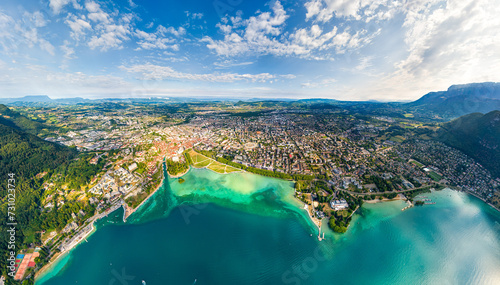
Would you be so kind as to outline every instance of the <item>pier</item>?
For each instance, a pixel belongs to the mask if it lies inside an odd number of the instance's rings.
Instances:
[[[403,208],[401,211],[404,211],[414,206],[414,204],[410,201],[408,201],[409,205]]]

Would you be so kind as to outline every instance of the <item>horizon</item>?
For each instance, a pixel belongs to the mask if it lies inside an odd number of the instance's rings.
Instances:
[[[47,98],[51,100],[61,100],[80,99],[93,101],[104,100],[122,100],[145,99],[161,99],[165,100],[178,99],[187,99],[213,101],[218,101],[216,100],[225,101],[229,100],[252,101],[291,101],[314,100],[336,101],[341,102],[356,102],[363,103],[367,102],[380,103],[403,103],[414,102],[410,100],[400,101],[390,101],[368,100],[339,100],[331,98],[319,97],[302,98],[282,97],[271,98],[259,97],[249,97],[227,96],[206,96],[202,95],[182,96],[172,96],[148,95],[132,97],[104,97],[98,98],[77,96],[67,97],[59,97],[53,98],[49,95],[41,94],[36,95],[30,94],[32,95],[25,95],[17,97],[5,97],[7,98],[0,97],[0,104],[4,104],[1,100],[12,100],[33,97]]]
[[[107,98],[141,98],[151,96],[186,97],[284,99],[294,100],[320,98],[347,101],[407,102],[416,100],[429,92],[445,90],[451,85],[500,81],[500,40],[496,35],[500,25],[497,19],[500,9],[493,0],[471,1],[424,1],[416,4],[403,1],[374,1],[308,0],[297,3],[290,1],[203,1],[165,2],[123,0],[117,1],[93,0],[5,0],[0,5],[0,82],[0,98],[13,98],[37,94],[48,94],[52,99],[77,97],[98,99]]]

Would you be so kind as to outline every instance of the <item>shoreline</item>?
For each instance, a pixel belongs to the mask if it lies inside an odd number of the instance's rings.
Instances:
[[[86,234],[85,233],[78,242],[67,249],[61,252],[55,254],[48,263],[41,268],[35,273],[34,278],[35,280],[45,273],[62,257],[69,253],[77,247],[84,240],[94,233],[97,230],[95,226],[95,221],[101,218],[101,217],[96,219],[91,222],[92,230]],[[123,220],[125,223],[127,218],[142,206],[152,195],[158,191],[163,184],[165,178],[163,177],[159,185],[135,208],[130,208],[124,200],[121,206],[124,209]],[[118,208],[114,210],[109,212],[106,216],[120,208],[119,206]],[[162,168],[163,171],[163,165]]]
[[[36,281],[40,276],[41,275],[45,274],[51,267],[55,265],[57,260],[69,252],[65,251],[67,252],[61,253],[61,252],[54,255],[52,259],[50,260],[48,264],[44,265],[41,269],[36,272],[34,277],[35,281],[36,283]]]
[[[124,208],[123,221],[126,222],[126,219],[136,211],[146,202],[162,187],[165,179],[165,178],[164,174],[158,186],[136,207],[134,208],[129,207],[127,203],[124,200],[123,206]],[[162,172],[163,170],[163,164],[162,166]],[[167,175],[169,175],[168,172],[167,170]]]
[[[300,200],[295,197],[293,198],[302,203],[303,203],[303,207],[299,209],[306,211],[310,221],[312,222],[317,229],[318,234],[318,238],[321,242],[320,236],[319,238],[320,234],[322,225],[322,220],[325,218],[319,219],[315,218],[310,212],[309,207],[309,205]]]
[[[398,194],[399,195],[394,198],[390,199],[384,197],[382,200],[378,199],[370,200],[364,200],[363,203],[374,204],[383,202],[387,202],[401,200],[405,200]]]
[[[184,172],[179,174],[173,175],[172,175],[168,173],[168,168],[167,171],[167,175],[171,178],[179,178],[183,176],[188,173],[191,169],[191,165],[189,165],[188,169]]]
[[[170,175],[171,178],[178,178],[185,175],[186,174],[191,170],[191,166],[194,169],[206,169],[218,174],[224,175],[228,174],[241,172],[244,173],[250,173],[242,169],[240,169],[237,171],[220,173],[208,168],[208,166],[198,167],[193,166],[195,165],[189,165],[189,169],[184,173],[180,175],[172,176]],[[225,164],[223,165],[227,166],[232,167],[232,166]],[[254,173],[253,173],[251,174],[256,174]],[[258,174],[257,174],[255,175],[260,175]]]
[[[95,233],[97,229],[94,224],[97,219],[93,221],[90,223],[92,230],[82,236],[77,242],[69,247],[69,248],[55,254],[49,261],[50,262],[46,264],[35,273],[34,277],[35,283],[37,278],[51,269],[51,267],[56,265],[58,260],[68,254],[89,237],[94,233]],[[117,210],[118,208],[108,213],[109,214]]]
[[[45,264],[43,267],[36,271],[34,277],[36,283],[36,278],[37,278],[48,270],[62,257],[68,254],[84,241],[98,230],[95,225],[96,221],[104,217],[106,217],[123,206],[124,201],[121,202],[120,206],[115,208],[106,213],[102,213],[95,217],[93,219],[86,227],[90,226],[91,230],[87,232],[84,232],[80,238],[71,242],[68,248],[60,252],[55,254],[49,261],[49,263]],[[73,237],[74,238],[77,236]]]
[[[479,199],[484,202],[484,203],[488,205],[499,212],[500,212],[500,209],[496,207],[490,203],[486,202],[487,201],[476,194],[472,192],[468,191],[462,191],[460,192],[464,192],[473,196]]]

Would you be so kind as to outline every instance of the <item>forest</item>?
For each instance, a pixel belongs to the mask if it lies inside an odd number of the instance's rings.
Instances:
[[[85,202],[67,201],[63,204],[57,204],[57,195],[52,196],[54,208],[50,210],[43,209],[42,199],[47,195],[42,185],[51,179],[57,181],[58,176],[65,179],[57,185],[65,184],[75,188],[79,185],[85,185],[103,166],[103,161],[99,161],[96,165],[90,164],[89,161],[93,154],[78,153],[75,149],[42,140],[36,136],[25,132],[11,124],[0,124],[0,177],[2,177],[0,185],[1,200],[0,211],[0,220],[7,221],[7,180],[11,172],[15,180],[12,184],[15,189],[15,215],[17,224],[16,233],[16,250],[29,247],[41,245],[40,232],[52,230],[60,230],[72,219],[72,213],[77,214],[82,211],[84,215],[77,215],[76,223],[80,223],[95,213],[95,207]],[[8,236],[6,226],[3,222],[0,226],[0,265],[3,275],[7,269],[6,262],[8,253],[7,248]]]

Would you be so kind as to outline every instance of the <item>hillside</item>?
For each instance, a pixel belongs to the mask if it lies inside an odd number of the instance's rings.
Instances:
[[[454,85],[449,87],[447,91],[431,92],[425,95],[418,100],[404,106],[414,112],[420,112],[431,113],[446,118],[454,118],[475,112],[486,113],[496,110],[500,110],[500,83],[494,83],[489,82],[485,83],[477,83],[461,85]]]
[[[0,123],[7,126],[14,127],[20,130],[28,132],[32,134],[37,134],[41,130],[45,128],[50,128],[45,125],[39,122],[34,121],[10,109],[6,106],[0,103]]]
[[[495,177],[500,177],[500,111],[493,111],[486,114],[476,113],[469,114],[447,123],[443,125],[438,134],[438,139],[448,145],[459,149],[476,160],[489,170]]]
[[[28,179],[45,170],[56,168],[76,155],[76,150],[68,148],[64,146],[45,141],[34,135],[22,131],[18,129],[0,122],[0,177],[7,177],[7,173],[15,173],[18,178],[23,177]],[[0,196],[5,197],[6,184],[1,184],[0,189]]]

